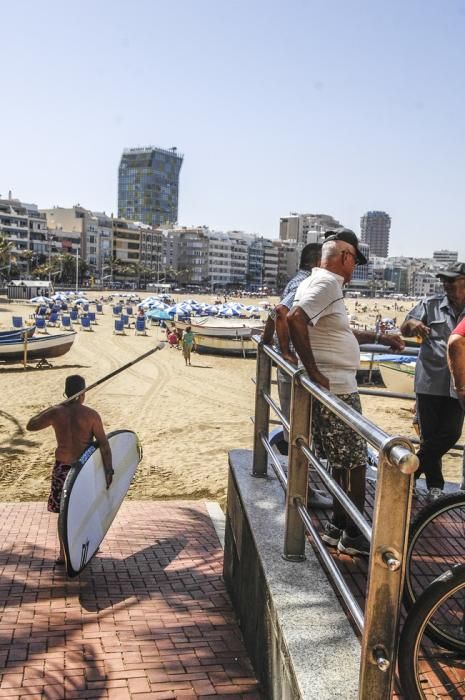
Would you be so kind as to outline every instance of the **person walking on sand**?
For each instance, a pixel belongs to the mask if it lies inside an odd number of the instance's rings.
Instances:
[[[185,360],[185,364],[191,366],[191,362],[190,360],[191,356],[191,352],[193,348],[194,342],[194,336],[190,326],[187,326],[184,332],[181,340],[183,356]]]
[[[415,389],[418,419],[420,431],[419,468],[415,474],[415,480],[424,472],[426,479],[427,499],[431,501],[437,500],[443,493],[444,481],[442,470],[442,458],[459,439],[463,428],[464,413],[451,382],[451,376],[447,362],[447,345],[449,337],[459,322],[465,318],[465,263],[457,262],[447,269],[439,271],[436,275],[444,285],[444,293],[426,298],[418,303],[407,315],[401,327],[401,333],[407,337],[416,336],[422,338],[415,373]]]
[[[51,481],[51,488],[47,508],[49,512],[59,513],[61,495],[66,477],[72,465],[92,442],[97,439],[101,451],[107,488],[111,486],[113,474],[111,449],[103,427],[102,420],[96,411],[83,405],[85,398],[85,393],[83,393],[71,402],[53,406],[32,417],[28,422],[26,428],[30,431],[38,431],[48,427],[53,427],[57,443],[55,454],[55,464],[52,470]],[[66,378],[65,385],[65,394],[68,398],[85,389],[85,379],[79,375],[71,375]],[[64,564],[64,554],[62,544],[60,540],[60,553],[56,560],[57,564]]]

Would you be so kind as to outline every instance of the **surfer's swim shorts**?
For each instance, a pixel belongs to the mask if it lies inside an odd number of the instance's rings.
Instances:
[[[313,401],[312,412],[312,431],[314,436],[318,437],[318,445],[328,460],[328,465],[333,468],[351,469],[366,465],[368,458],[366,441],[336,416],[326,407],[318,401]],[[339,399],[358,412],[362,413],[359,393],[337,395]]]
[[[60,501],[64,483],[67,475],[72,465],[66,464],[59,461],[56,461],[52,471],[51,484],[51,489],[48,501],[47,509],[49,512],[60,513]]]

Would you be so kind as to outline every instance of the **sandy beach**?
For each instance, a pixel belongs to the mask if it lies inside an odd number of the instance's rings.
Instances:
[[[235,448],[251,448],[253,427],[250,418],[253,414],[255,359],[249,359],[193,354],[191,367],[185,367],[181,351],[166,347],[93,390],[87,395],[87,403],[100,412],[107,432],[123,428],[136,431],[142,442],[144,457],[128,497],[137,499],[206,498],[217,500],[224,506],[227,483],[227,452]],[[149,327],[148,336],[135,336],[134,329],[127,330],[125,336],[114,335],[111,305],[104,304],[104,315],[97,316],[98,323],[92,332],[79,331],[70,353],[52,361],[53,369],[23,369],[22,365],[0,365],[2,396],[0,411],[0,485],[3,501],[46,500],[49,489],[49,478],[55,443],[52,429],[30,434],[24,428],[30,416],[61,400],[65,378],[68,374],[81,373],[89,384],[152,348],[165,335],[157,326]],[[413,435],[409,402],[363,396],[364,414],[392,434]],[[361,324],[373,325],[377,312],[401,320],[412,304],[403,302],[403,311],[394,311],[392,301],[380,300],[365,300],[367,312],[355,311],[355,300],[347,299],[349,313],[356,313]],[[25,304],[9,304],[4,301],[0,303],[0,329],[10,328],[13,313],[28,318],[34,308]],[[462,456],[454,454],[445,458],[445,472],[450,480],[460,480]],[[194,296],[200,300],[212,301],[211,296]]]

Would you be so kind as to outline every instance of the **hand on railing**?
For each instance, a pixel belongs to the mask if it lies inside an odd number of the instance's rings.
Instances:
[[[290,351],[288,352],[282,353],[282,358],[291,364],[298,366],[298,358],[296,354]]]
[[[314,382],[318,384],[324,388],[328,390],[330,390],[330,384],[328,378],[322,374],[319,370],[315,369],[316,370],[313,370],[311,376],[309,373],[309,379]]]

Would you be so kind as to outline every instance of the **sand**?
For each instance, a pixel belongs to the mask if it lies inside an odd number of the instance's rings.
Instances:
[[[107,432],[123,428],[136,431],[143,445],[144,457],[128,497],[135,499],[207,498],[217,500],[224,506],[227,485],[228,451],[237,448],[252,449],[254,392],[255,359],[249,359],[192,354],[192,367],[186,367],[180,351],[166,347],[93,390],[87,395],[86,402],[101,414]],[[53,463],[55,442],[52,428],[31,434],[24,428],[30,416],[61,400],[65,376],[80,372],[89,384],[152,348],[165,335],[157,326],[150,327],[148,336],[135,336],[133,328],[124,336],[114,335],[111,305],[104,304],[104,316],[99,316],[93,332],[79,331],[71,352],[52,361],[53,369],[23,369],[21,365],[0,365],[2,396],[0,411],[0,487],[3,501],[45,500],[48,496],[50,468]],[[410,403],[397,400],[363,397],[364,414],[392,434],[412,435]],[[392,302],[377,300],[377,311],[373,300],[369,300],[366,314],[356,311],[360,323],[372,325],[378,310],[383,316],[397,316],[400,321],[411,304],[404,304],[404,311],[393,311]],[[9,304],[4,301],[0,303],[0,328],[10,328],[13,313],[27,318],[33,309],[26,304]],[[449,478],[460,480],[461,455],[446,456],[445,472]],[[347,305],[350,312],[354,312],[355,300],[348,299]],[[201,300],[212,301],[212,296],[195,296]]]

